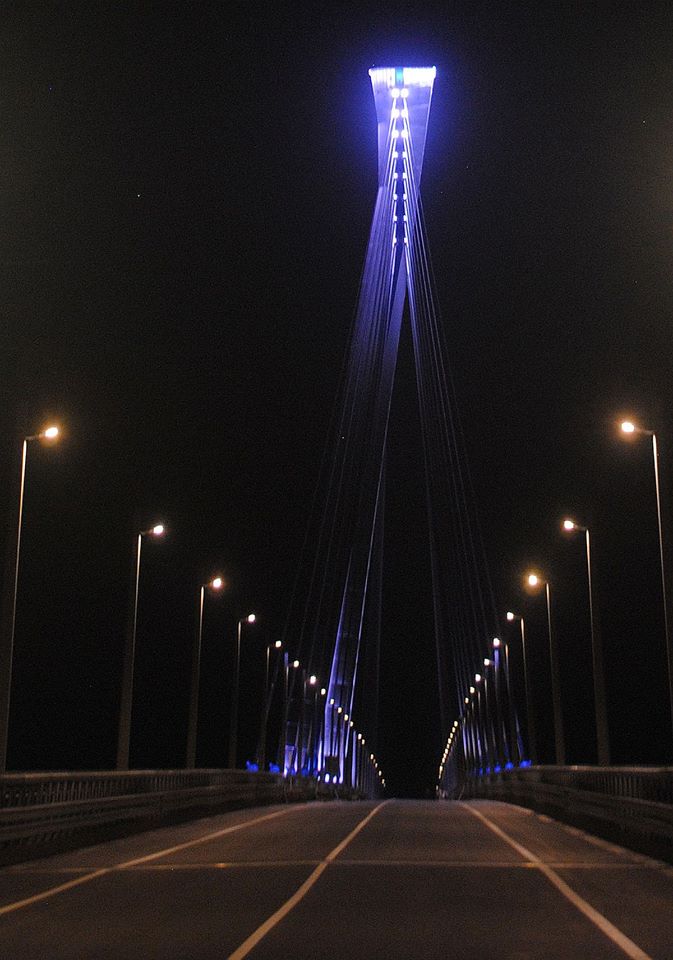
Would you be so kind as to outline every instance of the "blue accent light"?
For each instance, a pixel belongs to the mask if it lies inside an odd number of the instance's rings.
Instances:
[[[271,762],[273,763],[269,763],[269,772],[274,773],[280,773],[280,768],[278,764]]]
[[[498,773],[500,773],[502,769],[500,763],[493,768],[493,772]]]
[[[258,772],[259,768],[258,764],[256,762],[246,761],[246,769],[250,772]]]
[[[522,760],[519,767],[524,768],[529,767],[532,765],[530,760]]]
[[[505,770],[510,770],[514,768],[514,764],[510,761],[508,761],[505,766]]]

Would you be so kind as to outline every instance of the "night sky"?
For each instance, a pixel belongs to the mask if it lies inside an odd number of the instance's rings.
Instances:
[[[132,765],[151,767],[183,763],[189,662],[199,584],[218,571],[228,579],[227,594],[206,603],[199,764],[225,763],[228,684],[237,619],[254,609],[260,621],[244,635],[242,747],[251,755],[265,644],[282,634],[357,296],[376,188],[376,131],[370,65],[437,65],[422,188],[438,296],[497,607],[527,614],[540,716],[549,716],[544,601],[521,591],[524,570],[536,563],[550,577],[559,642],[570,761],[593,762],[590,659],[582,544],[557,532],[566,511],[592,528],[615,762],[671,761],[651,454],[647,439],[623,443],[614,426],[626,412],[658,432],[667,525],[673,489],[673,380],[670,353],[673,283],[673,12],[669,3],[472,2],[419,5],[212,3],[194,4],[59,4],[6,4],[0,39],[0,383],[0,492],[9,507],[17,439],[56,417],[65,431],[57,447],[30,446],[10,734],[10,770],[112,767],[133,542],[138,529],[163,520],[170,535],[145,547],[141,588]],[[393,792],[431,789],[442,746],[438,722],[421,451],[409,330],[402,340],[390,438],[380,759]],[[551,762],[551,732],[542,728],[543,745]]]

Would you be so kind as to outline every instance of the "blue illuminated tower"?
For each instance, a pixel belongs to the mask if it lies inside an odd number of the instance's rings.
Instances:
[[[320,618],[328,635],[333,635],[325,718],[325,756],[330,757],[334,776],[338,756],[339,776],[343,776],[348,730],[342,731],[337,710],[353,713],[364,625],[375,576],[382,529],[385,446],[402,317],[407,293],[412,312],[416,303],[415,278],[422,245],[417,242],[419,219],[419,191],[435,68],[394,67],[369,70],[376,104],[378,132],[378,188],[354,330],[330,494],[336,519],[327,555],[331,576],[321,599]]]
[[[435,67],[387,67],[370,70],[377,115],[378,145],[378,188],[348,356],[321,481],[321,515],[315,517],[314,553],[304,570],[298,621],[289,617],[288,641],[298,643],[300,654],[310,672],[328,680],[317,756],[311,756],[297,734],[289,733],[286,754],[297,758],[295,768],[316,769],[335,782],[347,781],[352,764],[352,719],[371,736],[377,725],[378,672],[381,619],[386,444],[401,325],[407,309],[412,335],[424,460],[441,738],[447,734],[447,713],[451,699],[462,704],[461,690],[470,682],[484,637],[493,637],[497,619],[476,520],[465,455],[447,366],[443,327],[436,309],[421,203],[420,184],[435,74]]]

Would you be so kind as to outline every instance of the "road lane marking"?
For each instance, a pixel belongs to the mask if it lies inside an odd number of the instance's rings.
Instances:
[[[578,894],[546,863],[511,837],[479,810],[466,803],[459,803],[481,821],[497,836],[506,842],[526,860],[534,864],[571,904],[583,914],[631,960],[652,960],[651,957]]]
[[[344,859],[334,866],[341,868],[359,867],[389,869],[387,868],[461,869],[474,870],[489,869],[538,869],[537,862],[522,861],[409,860],[372,860]],[[282,869],[298,867],[317,867],[322,861],[318,859],[298,859],[294,860],[264,860],[254,861],[158,863],[142,864],[128,869],[132,872],[184,872],[259,869]],[[581,861],[548,861],[547,865],[556,869],[593,870],[625,872],[641,871],[648,867],[637,863],[624,863]],[[20,871],[22,875],[79,875],[92,872],[92,868],[61,867],[61,868]],[[11,871],[16,875],[19,871]]]
[[[371,820],[389,801],[383,801],[374,808],[324,859],[290,898],[263,923],[229,956],[227,960],[243,960],[266,935],[301,901],[328,867]]]
[[[188,848],[195,846],[284,815],[298,808],[294,807],[287,807],[278,811],[235,824],[165,849],[110,866],[97,869],[31,896],[5,905],[0,907],[0,916],[25,908],[49,898],[112,873],[122,871],[141,864],[146,863]]]

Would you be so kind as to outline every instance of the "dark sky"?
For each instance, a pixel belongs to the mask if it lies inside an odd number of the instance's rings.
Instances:
[[[340,5],[201,2],[195,4],[6,4],[0,43],[0,265],[1,487],[9,503],[12,444],[56,415],[65,429],[63,443],[47,450],[31,445],[17,627],[10,766],[19,769],[111,766],[133,536],[140,527],[162,518],[171,535],[147,549],[143,569],[132,762],[139,767],[182,762],[187,669],[198,583],[220,569],[230,579],[229,593],[206,607],[201,763],[223,763],[227,683],[236,619],[254,608],[260,621],[247,638],[247,713],[265,644],[282,632],[356,298],[376,186],[375,114],[367,70],[371,65],[434,64],[438,67],[423,178],[423,193],[437,288],[497,606],[526,611],[539,668],[539,712],[546,713],[543,601],[522,597],[521,573],[535,561],[553,582],[572,761],[592,761],[590,682],[581,541],[564,541],[556,531],[565,510],[590,524],[594,536],[615,759],[626,762],[670,760],[651,462],[647,441],[624,445],[614,434],[618,414],[629,412],[659,432],[663,477],[673,477],[671,322],[673,312],[673,11],[668,3],[480,3]],[[433,706],[435,684],[416,405],[409,341],[404,338],[394,405],[380,755],[394,789],[431,785],[441,746]]]

